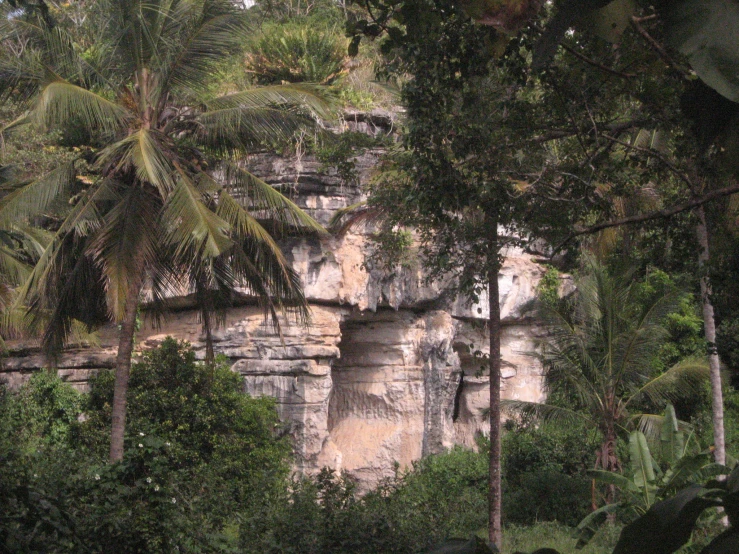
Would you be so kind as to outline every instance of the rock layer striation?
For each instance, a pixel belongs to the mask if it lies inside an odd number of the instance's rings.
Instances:
[[[296,470],[311,473],[326,465],[355,478],[365,490],[417,459],[459,443],[474,447],[476,436],[489,430],[482,413],[488,402],[488,389],[482,356],[487,352],[485,297],[476,304],[450,294],[443,283],[427,283],[420,267],[400,267],[391,275],[373,268],[367,257],[372,248],[371,229],[358,227],[341,236],[296,238],[285,242],[282,248],[301,277],[311,308],[311,323],[306,328],[287,321],[282,324],[282,339],[264,320],[260,309],[247,305],[231,308],[224,323],[215,333],[215,351],[228,357],[234,370],[243,376],[246,393],[274,396],[281,417],[294,437]],[[531,354],[542,331],[526,313],[525,306],[531,301],[544,270],[522,251],[509,251],[499,278],[503,324],[503,393],[506,398],[540,400],[542,396],[542,367]],[[363,199],[362,185],[370,176],[381,153],[369,150],[354,160],[360,177],[356,183],[345,183],[332,170],[325,170],[315,158],[289,159],[263,154],[250,159],[250,169],[287,194],[324,225],[337,210]],[[112,326],[100,330],[98,346],[69,348],[58,359],[59,374],[82,390],[93,373],[115,365],[116,328]],[[185,298],[158,329],[146,323],[136,338],[139,350],[154,347],[168,334],[190,342],[199,356],[204,357],[205,345],[200,322]],[[3,362],[0,379],[15,388],[46,363],[33,343],[15,342]]]

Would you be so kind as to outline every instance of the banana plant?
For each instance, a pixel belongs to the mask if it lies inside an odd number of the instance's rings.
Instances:
[[[694,484],[652,505],[649,510],[624,528],[612,554],[672,554],[689,542],[698,519],[707,509],[719,507],[723,509],[729,523],[728,527],[699,552],[699,554],[733,554],[739,551],[739,472],[737,465],[724,481],[711,480],[704,485]]]
[[[658,502],[686,487],[729,472],[727,467],[712,462],[711,452],[707,451],[691,454],[688,449],[690,438],[686,439],[685,434],[681,428],[672,405],[668,405],[665,411],[658,446],[665,469],[663,470],[653,457],[646,436],[640,431],[631,432],[629,439],[629,463],[627,471],[623,474],[599,470],[593,470],[588,473],[595,481],[620,490],[620,500],[606,505],[592,512],[577,527],[574,535],[578,540],[578,547],[585,546],[611,514],[618,514],[622,520],[633,521],[645,515]]]

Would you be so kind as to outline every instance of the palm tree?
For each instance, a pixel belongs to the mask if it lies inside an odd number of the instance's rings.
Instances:
[[[676,294],[667,293],[644,304],[637,300],[635,287],[629,275],[614,276],[593,258],[587,258],[585,275],[577,281],[576,293],[555,307],[544,307],[542,311],[550,331],[539,355],[545,366],[547,389],[559,391],[573,402],[573,407],[567,407],[519,401],[506,401],[507,408],[519,413],[526,413],[543,420],[580,421],[599,430],[603,440],[596,455],[595,467],[608,471],[618,471],[621,467],[616,448],[618,435],[636,427],[649,436],[656,436],[663,417],[639,412],[640,404],[660,405],[696,392],[703,387],[709,375],[708,365],[704,359],[685,359],[659,375],[654,375],[652,363],[667,332],[661,324],[666,315],[675,309]]]
[[[291,270],[263,221],[273,221],[272,232],[305,228],[321,232],[322,228],[287,198],[245,170],[237,163],[242,154],[267,140],[289,137],[298,128],[332,112],[319,87],[307,85],[266,87],[212,98],[212,75],[243,48],[247,32],[246,11],[235,8],[229,0],[104,0],[106,21],[90,22],[104,27],[94,55],[76,47],[74,39],[57,26],[52,28],[30,18],[2,16],[5,37],[23,36],[28,44],[22,55],[0,59],[0,97],[27,98],[29,110],[5,130],[29,123],[45,129],[79,128],[97,148],[83,152],[92,170],[92,178],[78,179],[77,159],[28,185],[16,197],[16,216],[20,218],[48,210],[56,198],[71,198],[71,207],[20,292],[33,314],[45,318],[43,345],[49,354],[61,349],[75,319],[92,327],[113,319],[120,329],[115,378],[110,461],[122,460],[127,391],[137,313],[144,288],[159,306],[172,290],[188,290],[200,301],[203,325],[208,336],[216,314],[242,290],[257,298],[276,325],[280,309],[305,320],[308,309],[296,274]]]
[[[17,191],[26,184],[18,178],[16,167],[9,165],[0,165],[0,351],[5,349],[5,339],[18,336],[27,331],[25,314],[20,310],[14,309],[17,287],[25,281],[50,240],[49,232],[16,219],[14,201]]]

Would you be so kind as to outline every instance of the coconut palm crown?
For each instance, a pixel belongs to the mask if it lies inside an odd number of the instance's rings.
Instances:
[[[95,149],[82,149],[94,177],[80,180],[74,161],[17,190],[9,200],[18,219],[50,210],[60,198],[69,199],[65,216],[21,290],[21,297],[44,325],[43,345],[49,353],[59,350],[76,319],[92,327],[112,320],[120,325],[117,360],[110,459],[122,459],[127,389],[137,312],[144,288],[160,305],[172,290],[192,292],[200,305],[207,336],[217,314],[240,291],[257,298],[275,323],[281,309],[305,320],[308,312],[298,278],[288,265],[264,222],[272,221],[272,229],[307,229],[322,232],[322,228],[283,195],[240,167],[239,157],[268,140],[289,137],[300,127],[333,114],[320,88],[307,85],[266,87],[212,98],[212,75],[241,50],[247,35],[247,13],[226,0],[98,0],[105,3],[104,20],[91,20],[101,41],[84,52],[64,30],[18,14],[1,14],[0,36],[7,40],[23,38],[27,45],[22,55],[0,59],[0,100],[11,97],[28,102],[28,111],[4,130],[30,124],[46,129],[76,129]]]
[[[698,392],[704,387],[710,373],[706,359],[689,358],[656,375],[653,362],[667,333],[662,324],[666,315],[676,309],[677,292],[669,292],[652,299],[645,305],[636,299],[636,288],[628,275],[613,275],[592,257],[586,260],[584,275],[576,281],[576,292],[556,306],[543,307],[541,311],[549,331],[538,356],[543,362],[548,389],[563,391],[577,406],[568,407],[521,401],[505,401],[505,407],[515,412],[528,414],[543,420],[580,421],[599,430],[602,436],[602,443],[596,455],[596,466],[607,471],[618,471],[620,467],[616,446],[618,435],[635,426],[651,437],[657,437],[663,417],[644,413],[639,408],[646,403],[659,406]]]

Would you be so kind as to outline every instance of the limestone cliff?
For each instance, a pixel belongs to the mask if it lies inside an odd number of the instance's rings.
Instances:
[[[426,284],[419,268],[402,268],[390,276],[364,264],[371,244],[366,229],[357,228],[340,237],[292,239],[284,244],[286,254],[301,275],[313,316],[308,328],[284,324],[282,341],[264,322],[260,310],[249,305],[230,309],[225,324],[215,333],[215,350],[231,359],[233,369],[243,375],[245,389],[249,394],[275,396],[281,417],[288,424],[295,440],[297,470],[310,472],[327,465],[357,478],[364,489],[393,474],[396,461],[403,467],[422,456],[456,444],[473,445],[476,434],[487,431],[481,412],[488,403],[487,378],[479,374],[481,362],[470,352],[486,350],[486,298],[473,306],[461,298],[450,298],[441,284]],[[520,251],[510,251],[499,279],[503,320],[504,396],[538,401],[542,394],[542,372],[538,361],[529,355],[541,330],[521,312],[533,295],[544,270]],[[250,168],[286,193],[322,223],[327,223],[334,212],[363,198],[361,186],[346,185],[332,172],[321,171],[321,164],[313,158],[289,159],[261,154],[250,159]],[[94,348],[70,348],[59,358],[59,373],[81,389],[93,371],[114,366],[116,330],[111,326],[100,331],[100,345]],[[190,341],[200,356],[204,355],[204,342],[197,316],[183,300],[183,308],[175,312],[157,330],[146,324],[138,335],[139,348],[151,348],[168,334]],[[45,363],[32,344],[15,343],[0,372],[1,379],[16,387]],[[362,182],[369,177],[380,153],[369,151],[355,160]]]

